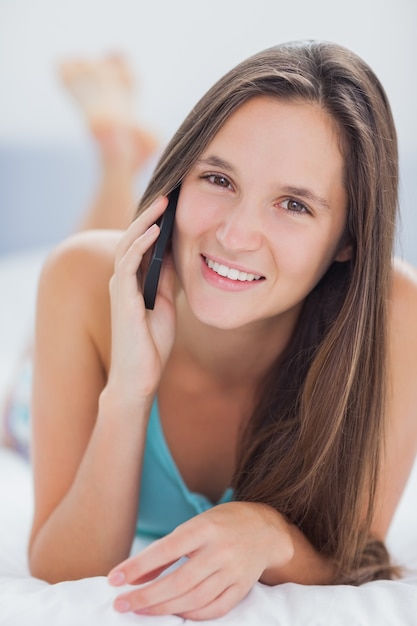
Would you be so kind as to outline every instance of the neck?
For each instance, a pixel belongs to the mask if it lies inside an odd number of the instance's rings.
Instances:
[[[293,314],[261,321],[241,328],[230,330],[219,329],[202,323],[192,314],[184,297],[179,294],[177,310],[177,337],[174,351],[177,355],[193,364],[198,372],[204,372],[213,383],[228,387],[257,386],[273,363],[286,347],[295,326],[297,316]]]

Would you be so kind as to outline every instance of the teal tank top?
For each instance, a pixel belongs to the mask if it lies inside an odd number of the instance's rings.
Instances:
[[[196,515],[210,509],[215,505],[231,501],[233,497],[233,488],[228,488],[218,502],[213,503],[204,495],[192,492],[186,486],[170,452],[169,448],[165,439],[160,420],[157,400],[155,399],[152,407],[148,426],[143,465],[138,517],[136,530],[138,535],[144,535],[154,538],[159,538],[169,533],[182,523]]]

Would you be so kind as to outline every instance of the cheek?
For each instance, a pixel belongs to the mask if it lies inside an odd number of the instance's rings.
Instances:
[[[209,229],[213,224],[213,211],[211,211],[199,200],[193,201],[192,197],[187,197],[187,199],[177,205],[175,227],[177,239],[181,241],[193,237],[197,237]]]
[[[324,274],[333,261],[338,247],[335,243],[334,238],[330,233],[324,233],[323,230],[311,230],[303,233],[297,232],[296,234],[287,232],[285,237],[281,237],[280,244],[276,246],[273,253],[279,273],[285,273],[296,285],[299,280],[313,286]]]
[[[178,204],[175,221],[172,239],[172,246],[174,261],[177,267],[181,256],[184,261],[189,257],[192,244],[196,242],[205,228],[204,222],[201,218],[201,214],[197,216],[194,203],[187,201]]]

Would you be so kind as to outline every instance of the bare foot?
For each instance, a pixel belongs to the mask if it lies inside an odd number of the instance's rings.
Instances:
[[[63,82],[79,106],[94,137],[98,143],[102,154],[104,165],[128,165],[133,172],[141,167],[157,148],[157,142],[153,135],[139,126],[135,119],[134,81],[128,67],[122,56],[114,55],[96,61],[74,60],[61,63],[60,74]]]

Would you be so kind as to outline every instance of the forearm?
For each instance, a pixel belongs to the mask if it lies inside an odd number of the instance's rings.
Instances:
[[[293,582],[308,585],[320,585],[331,584],[335,573],[334,563],[327,557],[319,553],[311,544],[302,532],[294,525],[290,524],[276,511],[269,506],[267,513],[268,524],[272,531],[271,538],[270,562],[260,578],[261,582],[270,585],[275,585],[287,582]],[[283,563],[281,546],[283,535],[285,539],[285,549],[290,557]]]
[[[148,407],[131,416],[119,413],[115,407],[101,399],[97,421],[88,446],[73,482],[67,493],[32,538],[30,548],[30,566],[33,574],[50,582],[96,575],[104,575],[116,564],[128,556],[135,530],[138,508],[141,468],[146,430]]]

